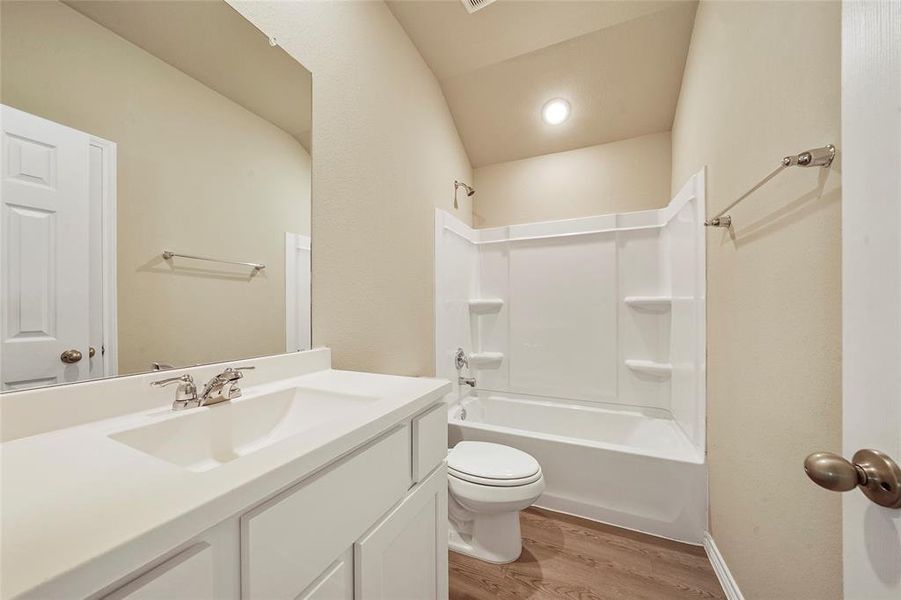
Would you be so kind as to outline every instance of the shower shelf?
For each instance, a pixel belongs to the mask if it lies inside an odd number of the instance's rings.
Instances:
[[[672,365],[668,363],[659,363],[647,360],[634,360],[630,359],[625,361],[626,366],[633,371],[637,373],[641,373],[662,378],[669,378],[672,371]]]
[[[650,312],[665,312],[671,309],[672,298],[667,296],[628,296],[623,300],[626,304],[635,309]]]
[[[487,314],[499,312],[505,302],[501,299],[493,298],[487,299],[473,299],[469,300],[469,307],[471,312],[475,314]]]
[[[472,368],[477,369],[495,369],[500,367],[504,357],[503,353],[497,352],[478,352],[469,355],[469,363]]]

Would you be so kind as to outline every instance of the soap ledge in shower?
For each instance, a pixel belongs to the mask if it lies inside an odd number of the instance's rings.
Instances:
[[[471,312],[475,314],[486,314],[499,312],[505,302],[501,299],[497,298],[488,298],[486,299],[473,299],[469,300],[469,307]]]
[[[671,309],[672,298],[667,296],[627,296],[623,299],[627,305],[637,310],[652,312],[665,312]]]
[[[475,369],[495,369],[500,367],[504,357],[503,353],[497,352],[479,352],[470,354],[469,359],[470,366]]]
[[[629,359],[624,362],[628,368],[637,373],[641,373],[651,375],[662,378],[669,378],[672,371],[672,365],[668,363],[659,363],[647,360],[637,360]]]

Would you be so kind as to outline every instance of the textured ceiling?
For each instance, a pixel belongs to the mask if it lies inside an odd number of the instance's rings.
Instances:
[[[388,2],[389,6],[439,80],[473,167],[604,143],[671,129],[693,25],[696,2],[630,2],[608,1],[570,2],[518,2],[501,0],[469,16],[458,0]],[[560,96],[572,103],[572,117],[562,125],[550,126],[541,121],[540,110],[545,101]]]
[[[114,2],[106,0],[64,0],[66,4],[103,26],[287,132],[309,150],[311,128],[312,78],[310,72],[280,48],[270,46],[267,37],[224,1],[190,0],[175,2],[161,2],[157,0],[135,0]]]

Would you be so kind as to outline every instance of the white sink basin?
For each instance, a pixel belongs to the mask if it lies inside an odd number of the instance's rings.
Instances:
[[[252,453],[296,434],[311,430],[327,422],[344,418],[378,400],[374,397],[338,393],[311,388],[295,387],[260,395],[251,396],[206,407],[188,409],[167,420],[112,434],[110,438],[145,453],[192,471],[203,472]]]

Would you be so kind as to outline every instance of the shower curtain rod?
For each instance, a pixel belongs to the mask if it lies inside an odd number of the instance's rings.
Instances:
[[[778,167],[738,198],[711,218],[705,221],[705,226],[731,228],[733,219],[725,214],[772,179],[787,167],[797,166],[806,167],[821,167],[825,168],[830,166],[836,154],[836,149],[832,144],[806,151],[796,155],[785,156]]]

